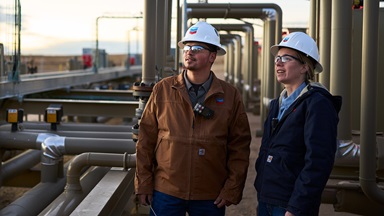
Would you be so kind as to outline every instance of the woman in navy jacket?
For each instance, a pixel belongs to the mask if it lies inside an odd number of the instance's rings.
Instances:
[[[275,57],[275,69],[277,80],[285,86],[279,98],[272,100],[270,104],[268,116],[264,124],[264,132],[258,158],[256,162],[257,176],[255,182],[258,200],[258,216],[266,215],[281,216],[318,215],[322,192],[325,186],[333,167],[337,143],[337,135],[338,113],[341,107],[341,97],[332,95],[319,83],[312,82],[315,72],[322,72],[322,67],[319,58],[317,46],[313,39],[303,32],[295,32],[288,35],[277,45],[271,47],[271,52]]]

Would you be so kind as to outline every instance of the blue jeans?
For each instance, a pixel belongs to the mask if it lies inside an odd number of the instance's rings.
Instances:
[[[214,204],[214,200],[185,200],[156,191],[154,190],[152,203],[150,212],[150,216],[185,216],[188,211],[189,216],[225,216],[225,207],[219,208]]]
[[[257,215],[260,216],[284,216],[286,212],[286,209],[282,207],[265,203],[263,202],[259,202],[258,204]]]

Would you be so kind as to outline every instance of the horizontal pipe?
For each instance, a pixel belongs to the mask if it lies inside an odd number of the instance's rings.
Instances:
[[[54,136],[58,136],[54,134],[44,133],[43,133],[21,132],[0,131],[0,148],[13,149],[41,149],[41,144],[47,137]]]
[[[65,137],[65,149],[66,153],[71,155],[78,154],[86,152],[96,152],[117,153],[121,153],[121,154],[126,152],[131,154],[136,152],[136,144],[133,140],[121,139],[105,139],[87,138],[83,138]]]
[[[102,138],[121,139],[132,139],[132,132],[122,132],[102,131],[65,131],[59,130],[55,131],[49,130],[48,131],[42,130],[28,129],[24,129],[23,132],[44,133],[49,133],[56,134],[60,136],[71,137],[81,137],[85,138],[89,137],[94,138]]]
[[[229,10],[217,8],[201,8],[195,9],[196,8],[187,10],[188,16],[188,18],[232,18],[236,19],[247,18],[256,18],[265,19],[267,16],[262,9],[242,8],[244,9],[233,9]]]
[[[136,144],[133,140],[123,139],[82,138],[70,137],[64,137],[65,147],[65,154],[77,154],[90,151],[97,152],[122,153],[126,152],[130,153],[134,153],[136,150]],[[48,137],[51,139],[62,139],[63,137],[59,138],[60,137],[54,134],[39,133],[41,134],[26,132],[10,132],[0,131],[0,148],[17,149],[41,149],[41,143]]]
[[[31,168],[40,162],[40,159],[41,151],[37,150],[26,150],[18,155],[4,162],[1,169],[1,173],[0,176],[1,180],[0,182],[3,182]]]
[[[57,130],[62,131],[91,131],[118,132],[132,132],[132,125],[109,125],[97,123],[59,123],[61,124],[57,124]],[[51,124],[43,122],[24,122],[21,124],[24,129],[31,129],[50,130],[51,128]],[[0,131],[7,130],[5,131],[10,131],[11,129],[11,124],[7,124],[5,125],[1,125],[0,127]]]

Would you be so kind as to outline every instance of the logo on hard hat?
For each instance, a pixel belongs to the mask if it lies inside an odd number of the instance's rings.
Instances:
[[[287,42],[289,39],[289,37],[285,37],[282,42]]]
[[[191,27],[189,33],[192,34],[196,34],[198,29],[198,27]]]

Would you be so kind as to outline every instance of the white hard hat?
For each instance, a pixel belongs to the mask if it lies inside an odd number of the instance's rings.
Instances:
[[[213,45],[217,47],[217,54],[220,55],[225,55],[226,53],[225,49],[224,49],[220,43],[220,38],[219,34],[215,28],[211,25],[206,22],[202,21],[199,21],[188,29],[184,37],[181,41],[178,42],[178,46],[182,48],[184,47],[184,43],[190,41],[201,42]]]
[[[299,51],[304,54],[310,57],[314,60],[316,61],[315,70],[316,72],[320,72],[324,69],[323,68],[319,61],[319,57],[318,48],[316,42],[308,35],[302,32],[293,32],[283,38],[281,42],[277,45],[272,46],[270,49],[271,53],[275,56],[281,47],[285,47],[293,49]]]

